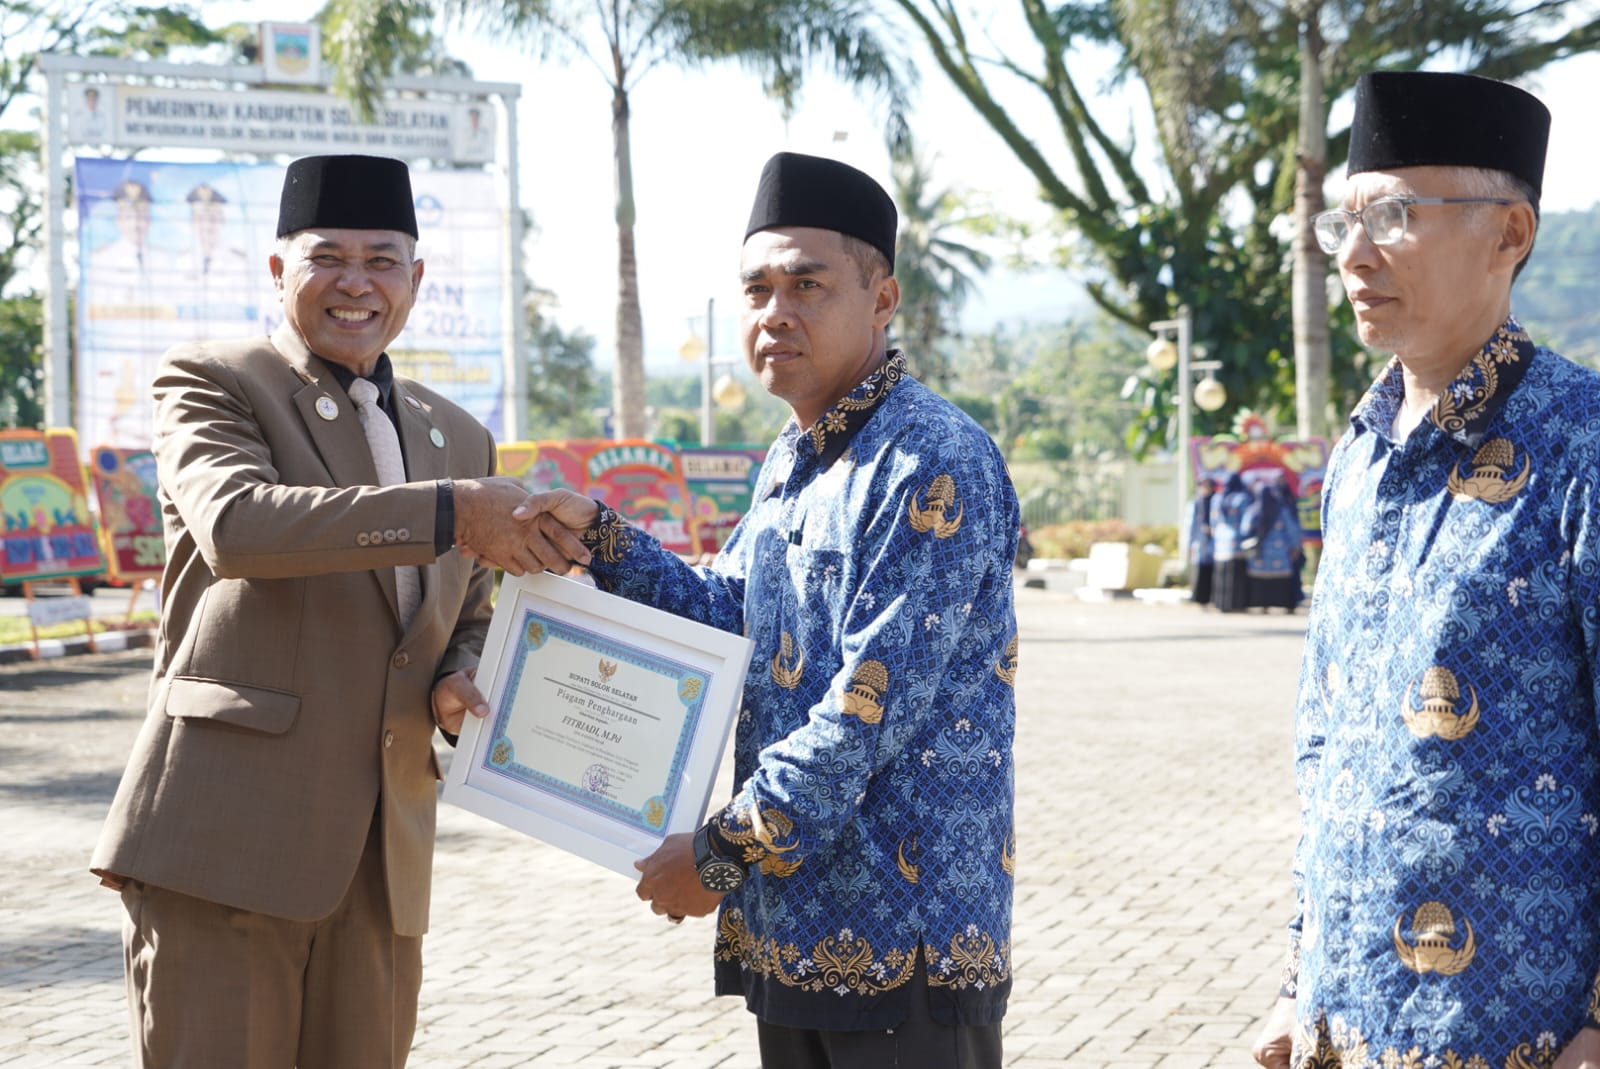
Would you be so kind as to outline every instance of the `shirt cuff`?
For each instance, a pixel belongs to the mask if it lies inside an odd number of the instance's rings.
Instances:
[[[455,545],[455,513],[453,497],[453,483],[450,478],[436,479],[436,516],[434,538],[434,547],[436,556],[442,556]]]
[[[579,538],[595,560],[608,564],[619,563],[632,546],[635,530],[620,517],[614,509],[597,500],[599,513],[594,523],[579,534]]]

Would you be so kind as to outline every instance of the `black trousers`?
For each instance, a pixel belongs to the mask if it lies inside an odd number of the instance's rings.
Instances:
[[[762,1069],[982,1069],[1002,1069],[1001,1025],[975,1026],[950,1026],[931,1020],[925,964],[920,963],[911,982],[909,1015],[902,1025],[886,1031],[837,1031],[787,1028],[758,1019],[757,1026]]]

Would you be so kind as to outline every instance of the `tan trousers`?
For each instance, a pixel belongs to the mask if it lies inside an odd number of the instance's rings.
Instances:
[[[421,938],[396,936],[391,923],[378,838],[374,829],[345,898],[331,915],[317,922],[300,922],[239,910],[132,881],[123,889],[125,958],[135,1069],[404,1069],[414,1033],[421,976]]]

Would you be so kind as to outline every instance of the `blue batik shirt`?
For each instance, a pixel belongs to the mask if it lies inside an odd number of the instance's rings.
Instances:
[[[1600,768],[1595,669],[1600,628],[1600,376],[1534,344],[1512,318],[1497,331],[1411,434],[1397,443],[1390,432],[1403,398],[1402,368],[1392,362],[1357,408],[1332,456],[1323,498],[1324,539],[1298,696],[1297,779],[1303,828],[1295,866],[1300,913],[1293,925],[1284,994],[1297,998],[1296,1065],[1489,1069],[1546,1067],[1580,1028],[1596,1020],[1596,974],[1600,967]]]
[[[788,1027],[845,1030],[893,1028],[907,1015],[909,983],[920,958],[926,961],[932,1013],[947,1023],[993,1024],[1004,1014],[1012,976],[1010,928],[1014,881],[1013,771],[1014,683],[1018,657],[1011,568],[1020,520],[1015,493],[994,442],[961,411],[905,374],[904,357],[892,352],[884,365],[805,431],[791,421],[768,452],[751,508],[709,570],[690,568],[608,510],[584,538],[594,550],[593,575],[605,589],[752,638],[754,646],[735,738],[735,798],[712,819],[720,843],[749,866],[750,879],[721,903],[714,954],[718,994],[741,994],[761,1019]]]

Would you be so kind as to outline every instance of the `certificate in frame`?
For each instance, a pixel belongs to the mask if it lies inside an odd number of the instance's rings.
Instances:
[[[703,819],[742,691],[752,647],[750,640],[547,573],[504,578],[476,679],[491,708],[487,718],[467,716],[442,794],[444,800],[631,877],[637,875],[632,862],[653,852],[669,834],[694,830]]]

